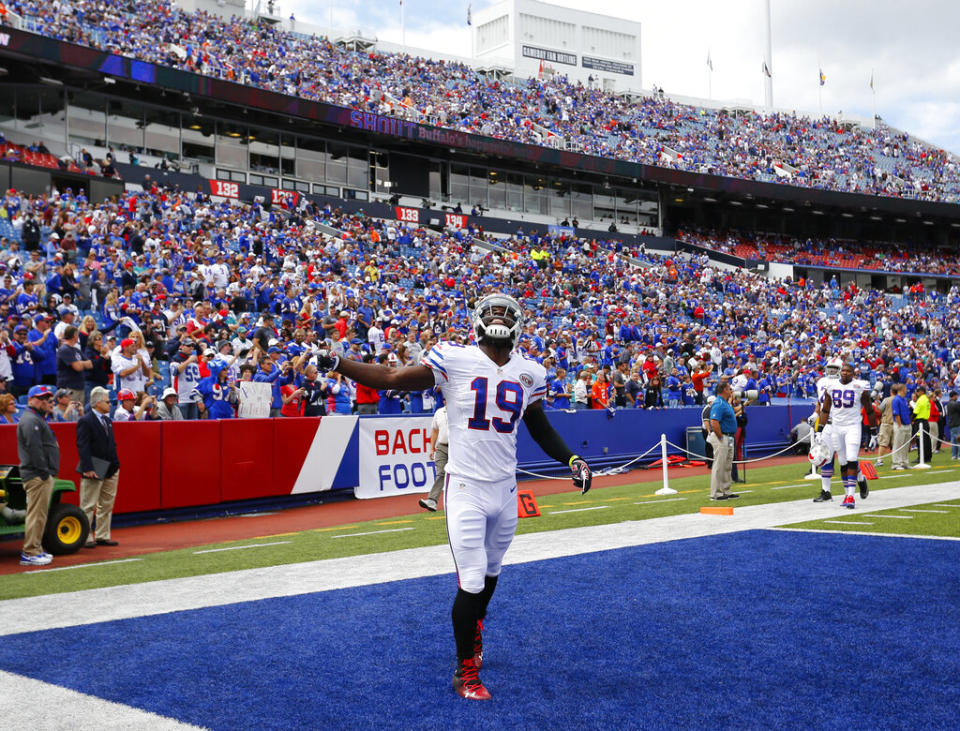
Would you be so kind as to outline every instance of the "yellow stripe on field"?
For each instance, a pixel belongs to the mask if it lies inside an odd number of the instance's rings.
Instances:
[[[359,526],[356,524],[352,524],[346,525],[335,526],[318,529],[314,529],[314,532],[325,532],[342,530],[346,529],[355,528]]]
[[[378,525],[389,525],[404,524],[414,522],[408,518],[404,520],[386,521],[381,521],[374,524]]]
[[[298,535],[301,531],[297,531],[293,532],[289,532],[273,534],[261,536],[254,537],[253,540],[263,539],[265,538],[282,537],[294,535]]]

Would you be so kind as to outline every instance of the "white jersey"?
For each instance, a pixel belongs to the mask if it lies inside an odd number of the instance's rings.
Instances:
[[[827,376],[826,375],[818,379],[816,383],[817,398],[818,404],[821,408],[824,400],[824,394],[839,380],[835,377]],[[828,419],[828,423],[832,423],[832,414],[830,419]]]
[[[869,392],[871,388],[869,382],[853,378],[849,383],[844,384],[835,378],[829,386],[829,391],[832,402],[830,416],[832,424],[839,427],[862,426],[862,408],[861,399],[864,392]]]
[[[518,423],[529,405],[543,398],[547,392],[546,373],[542,365],[518,352],[512,353],[510,360],[500,368],[475,345],[466,346],[442,341],[430,349],[421,361],[433,371],[436,385],[442,391],[446,404],[449,435],[449,458],[446,468],[447,474],[476,481],[494,483],[516,479],[517,450],[516,446]]]

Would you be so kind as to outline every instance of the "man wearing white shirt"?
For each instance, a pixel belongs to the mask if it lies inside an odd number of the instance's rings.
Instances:
[[[135,393],[145,391],[146,379],[143,362],[136,350],[136,344],[132,339],[128,338],[121,341],[119,351],[113,353],[111,360],[111,369],[115,376],[115,386],[118,390],[127,389]]]
[[[367,340],[373,347],[375,354],[379,354],[383,349],[385,342],[384,331],[377,326],[376,321],[367,329]]]
[[[430,455],[435,463],[436,478],[428,496],[419,500],[420,507],[432,512],[437,511],[437,502],[443,489],[445,476],[445,468],[448,458],[448,451],[449,435],[446,406],[443,406],[434,413],[431,429],[430,443],[431,447]]]

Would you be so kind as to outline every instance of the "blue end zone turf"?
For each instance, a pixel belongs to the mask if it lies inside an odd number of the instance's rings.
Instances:
[[[956,728],[960,698],[960,542],[754,530],[506,567],[488,616],[483,678],[495,698],[490,704],[460,700],[450,687],[454,655],[449,616],[455,586],[451,575],[12,636],[0,643],[0,668],[210,728],[547,728],[782,727],[807,728]]]

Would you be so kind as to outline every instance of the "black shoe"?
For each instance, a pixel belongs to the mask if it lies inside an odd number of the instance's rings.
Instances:
[[[859,487],[859,494],[861,499],[866,499],[868,496],[870,491],[868,482],[866,478],[861,474],[858,479]]]
[[[96,539],[96,545],[101,546],[117,546],[118,542],[113,540],[107,539]]]
[[[819,497],[814,498],[813,502],[819,503],[822,502],[832,501],[832,495],[830,491],[825,490],[821,490]]]
[[[729,496],[727,495],[720,495],[718,496],[709,498],[712,500],[725,500],[729,498]]]
[[[740,497],[740,494],[731,493],[726,495],[726,499],[736,499]]]

